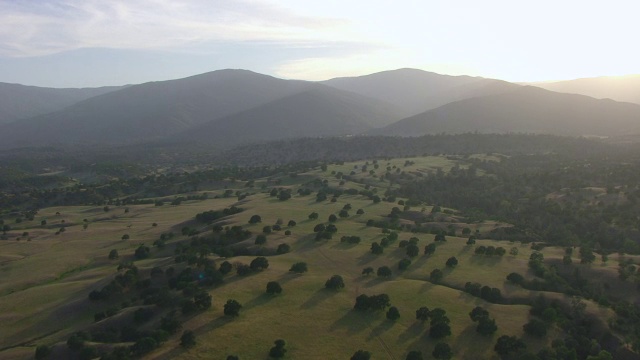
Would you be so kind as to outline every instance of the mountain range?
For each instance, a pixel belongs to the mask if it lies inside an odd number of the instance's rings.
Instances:
[[[617,101],[640,104],[640,75],[628,75],[626,76],[603,77],[576,79],[564,81],[548,82],[530,83],[529,85],[540,87],[551,91],[584,95],[600,99],[611,99]]]
[[[477,132],[490,133],[523,132],[580,136],[584,135],[605,136],[640,133],[640,104],[598,99],[589,96],[564,93],[492,79],[466,76],[447,76],[414,69],[392,70],[359,77],[337,78],[320,82],[281,79],[245,70],[226,69],[175,80],[152,82],[129,86],[83,89],[52,89],[0,83],[0,149],[31,146],[89,144],[116,145],[154,143],[172,143],[200,144],[221,148],[288,138],[361,135],[385,135],[416,136],[425,134]],[[597,86],[580,86],[567,83],[564,88],[597,89]],[[626,86],[640,90],[640,83],[629,81]]]

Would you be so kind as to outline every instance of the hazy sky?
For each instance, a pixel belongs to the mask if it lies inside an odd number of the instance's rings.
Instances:
[[[0,81],[43,86],[64,87],[115,85],[178,78],[223,68],[243,68],[284,78],[317,80],[340,76],[361,75],[383,70],[411,67],[453,75],[463,74],[504,79],[511,81],[537,81],[640,73],[640,20],[640,1],[544,0],[533,1],[423,0],[364,1],[346,0],[190,0],[0,0]]]

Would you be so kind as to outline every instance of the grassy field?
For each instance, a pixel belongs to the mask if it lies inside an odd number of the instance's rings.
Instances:
[[[258,180],[251,189],[238,182],[231,189],[252,193],[239,203],[236,198],[214,198],[225,189],[205,189],[210,195],[208,200],[183,202],[180,206],[139,205],[123,207],[111,206],[107,213],[100,207],[64,207],[41,209],[34,220],[14,225],[7,241],[0,241],[0,359],[32,358],[36,344],[63,345],[70,334],[91,325],[95,312],[104,310],[105,305],[88,302],[87,293],[107,283],[120,260],[133,260],[133,251],[141,244],[151,245],[163,233],[172,231],[178,235],[164,251],[153,250],[153,259],[135,262],[140,269],[172,264],[171,244],[185,240],[179,230],[186,224],[194,227],[194,214],[213,209],[218,210],[235,204],[245,210],[222,220],[227,225],[241,225],[255,234],[260,233],[263,226],[293,220],[298,223],[287,237],[283,231],[271,233],[264,247],[275,248],[283,242],[291,245],[291,253],[269,257],[269,269],[249,276],[227,275],[224,284],[211,290],[214,305],[202,314],[186,319],[183,328],[196,331],[198,346],[186,351],[178,346],[179,339],[174,337],[147,357],[162,359],[224,359],[231,353],[243,359],[265,359],[275,339],[287,340],[287,359],[347,359],[359,348],[371,351],[374,359],[404,359],[409,350],[418,350],[430,355],[436,342],[428,337],[428,325],[415,321],[415,310],[422,306],[444,308],[451,321],[452,335],[443,340],[453,347],[456,359],[497,359],[493,346],[502,334],[521,336],[532,350],[542,348],[560,334],[556,328],[543,340],[524,335],[522,327],[529,319],[529,306],[492,304],[461,291],[467,280],[498,288],[506,298],[524,299],[538,294],[506,283],[506,274],[517,272],[531,278],[527,265],[532,250],[526,245],[504,241],[478,240],[477,245],[502,246],[508,250],[504,257],[487,257],[473,254],[474,246],[466,245],[466,238],[449,236],[431,256],[422,255],[422,248],[433,241],[434,235],[400,232],[399,239],[379,255],[370,254],[371,243],[385,237],[380,229],[365,226],[366,221],[383,219],[397,203],[375,203],[362,195],[341,195],[336,202],[316,202],[314,194],[306,196],[295,195],[295,190],[316,178],[327,179],[332,187],[363,189],[366,183],[381,194],[392,185],[379,179],[387,170],[426,173],[439,170],[447,171],[456,165],[465,166],[464,162],[439,156],[381,161],[377,170],[370,161],[365,172],[360,171],[365,161],[329,166],[326,172],[315,170],[293,177],[287,176]],[[575,265],[589,277],[601,277],[611,291],[621,297],[635,297],[629,286],[617,279],[618,258],[612,257],[607,264]],[[383,313],[361,313],[352,310],[357,295],[386,293],[402,315],[395,323],[387,320]],[[338,233],[329,241],[314,241],[313,227],[341,210],[346,203],[351,205],[350,217],[336,221]],[[477,334],[468,314],[474,306],[485,306],[498,325],[498,331],[490,338]],[[406,271],[400,272],[396,266],[406,253],[397,243],[417,235],[421,252]],[[284,202],[269,196],[268,191],[277,179],[280,187],[291,188],[295,196]],[[223,304],[232,297],[244,305],[238,318],[223,317]],[[361,274],[364,267],[378,268],[385,265],[393,268],[393,275],[385,279]],[[345,278],[346,287],[338,292],[324,289],[324,282],[335,273]],[[562,262],[563,249],[548,247],[542,251],[547,261]],[[607,321],[613,313],[588,301],[588,311]],[[283,294],[272,296],[264,293],[268,281],[278,281],[284,289]],[[310,272],[296,276],[288,271],[292,264],[300,261],[307,262]],[[429,273],[436,268],[442,269],[446,275],[440,284],[429,283]],[[363,241],[355,245],[340,243],[340,236],[357,234]],[[348,174],[354,170],[353,180],[342,184],[331,172]],[[502,225],[488,222],[468,225],[474,229],[489,229]],[[444,263],[453,255],[460,261],[455,269],[447,269]],[[121,259],[113,261],[106,258],[111,249],[118,250]],[[262,223],[250,225],[247,220],[254,214],[262,216]],[[249,263],[254,257],[235,257],[229,261]],[[311,211],[319,214],[318,220],[307,219]],[[519,250],[516,256],[507,252],[514,247]],[[252,245],[255,236],[245,242]],[[56,235],[61,225],[65,231]],[[360,208],[365,214],[355,215]],[[20,235],[29,232],[28,239]]]

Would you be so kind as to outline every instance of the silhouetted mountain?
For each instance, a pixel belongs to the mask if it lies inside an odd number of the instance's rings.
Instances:
[[[93,88],[70,88],[66,89],[48,88],[5,83],[0,83],[0,124],[7,123],[17,120],[24,119],[57,111],[89,98],[97,96],[124,88],[124,86],[116,86]]]
[[[474,98],[458,101],[397,122],[385,128],[372,131],[373,134],[409,136],[417,136],[425,134],[478,132],[483,133],[542,133],[560,135],[593,135],[604,136],[640,133],[640,105],[616,102],[612,100],[600,100],[581,95],[566,94],[558,93],[530,86],[526,86],[507,93]]]
[[[241,144],[289,138],[330,136],[358,134],[370,129],[375,125],[383,124],[399,116],[393,106],[382,104],[378,101],[318,84],[311,89],[258,107],[195,127],[172,138],[178,141],[185,141],[207,143],[225,147]]]
[[[117,144],[140,142],[158,139],[183,131],[193,126],[237,113],[302,91],[315,85],[309,82],[284,80],[243,70],[221,70],[176,80],[147,83],[133,86],[89,99],[57,112],[7,125],[3,128],[0,137],[5,147],[39,144],[64,143],[94,143]]]
[[[584,95],[600,99],[604,99],[608,98],[616,101],[629,102],[640,104],[640,75],[627,75],[629,76],[606,77],[587,78],[554,82],[531,83],[530,85],[540,87],[552,91]]]
[[[281,139],[367,134],[400,135],[415,136],[439,132],[457,133],[478,131],[484,133],[526,132],[568,135],[616,135],[640,132],[640,105],[552,92],[535,87],[527,87],[491,79],[445,76],[412,69],[403,69],[354,78],[333,79],[322,83],[280,79],[244,70],[221,70],[181,79],[135,85],[88,98],[58,111],[0,126],[0,148],[10,148],[58,144],[71,145],[112,145],[154,143],[158,145],[196,143],[225,147]],[[418,108],[444,103],[450,103],[392,124]],[[95,94],[109,89],[94,89]],[[393,124],[381,130],[372,129]]]
[[[443,105],[451,102],[474,97],[507,92],[519,87],[518,85],[498,80],[466,76],[451,76],[438,74],[415,69],[397,69],[399,70],[386,71],[363,76],[336,78],[325,81],[323,83],[341,90],[350,91],[365,96],[381,100],[395,105],[402,110],[404,116],[411,116]]]

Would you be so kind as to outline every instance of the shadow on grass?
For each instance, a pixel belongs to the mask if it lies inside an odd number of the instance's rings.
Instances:
[[[194,333],[198,335],[204,334],[222,327],[228,323],[232,322],[235,319],[232,317],[224,316],[220,316],[212,321],[197,328],[193,329]],[[168,352],[164,353],[159,356],[153,357],[156,359],[160,359],[165,360],[172,359],[183,353],[190,351],[181,347],[176,347]]]
[[[395,323],[396,322],[385,319],[384,321],[374,328],[372,329],[367,338],[367,342],[374,338],[380,336],[395,325]]]
[[[399,343],[405,343],[410,340],[417,337],[422,333],[426,331],[428,327],[428,322],[422,322],[416,321],[410,326],[406,328],[404,332],[402,332],[398,337]]]
[[[409,258],[406,254],[406,249],[397,247],[394,249],[390,249],[389,247],[384,250],[390,251],[388,256],[392,259],[396,259],[401,260],[399,259]]]
[[[283,274],[277,280],[281,285],[289,282],[290,281],[294,280],[303,276],[303,274],[299,273],[292,272],[288,272]]]
[[[318,290],[306,301],[299,307],[302,309],[310,309],[316,306],[322,302],[336,295],[337,291],[322,288]]]
[[[473,341],[473,349],[479,354],[486,353],[489,349],[493,347],[498,336],[497,333],[488,336],[484,336],[476,332],[477,325],[473,324],[468,326],[456,337],[456,341],[450,346],[453,348],[462,348],[469,347],[470,343],[469,339],[477,339],[480,341]]]
[[[248,310],[258,306],[263,305],[267,303],[279,295],[273,295],[265,293],[262,293],[253,299],[243,305],[243,310]]]
[[[461,249],[458,253],[458,255],[469,253],[472,249],[473,246],[471,245],[467,245]]]
[[[423,255],[419,255],[419,256],[413,259],[412,258],[412,263],[411,267],[415,269],[415,268],[419,268],[421,267],[429,261],[430,257],[431,256]]]
[[[298,252],[304,252],[315,249],[327,243],[327,240],[315,240],[315,233],[311,234],[302,236],[295,240],[294,244],[293,244]]]
[[[502,257],[494,255],[495,256],[490,256],[477,254],[473,254],[475,255],[469,257],[470,259],[469,263],[476,265],[492,266],[497,264],[497,263],[501,262],[502,258]]]
[[[370,287],[374,286],[383,282],[391,279],[391,277],[376,277],[368,281],[364,284],[364,287]]]
[[[377,255],[371,254],[370,252],[363,255],[358,258],[358,265],[364,265],[369,263],[376,259],[379,256]]]
[[[333,323],[330,327],[330,331],[336,331],[334,330],[344,329],[350,334],[359,333],[368,328],[371,320],[367,317],[373,315],[368,313],[351,310],[342,317]]]
[[[330,247],[333,249],[338,249],[347,250],[357,246],[357,244],[350,243],[344,242],[338,242]]]

